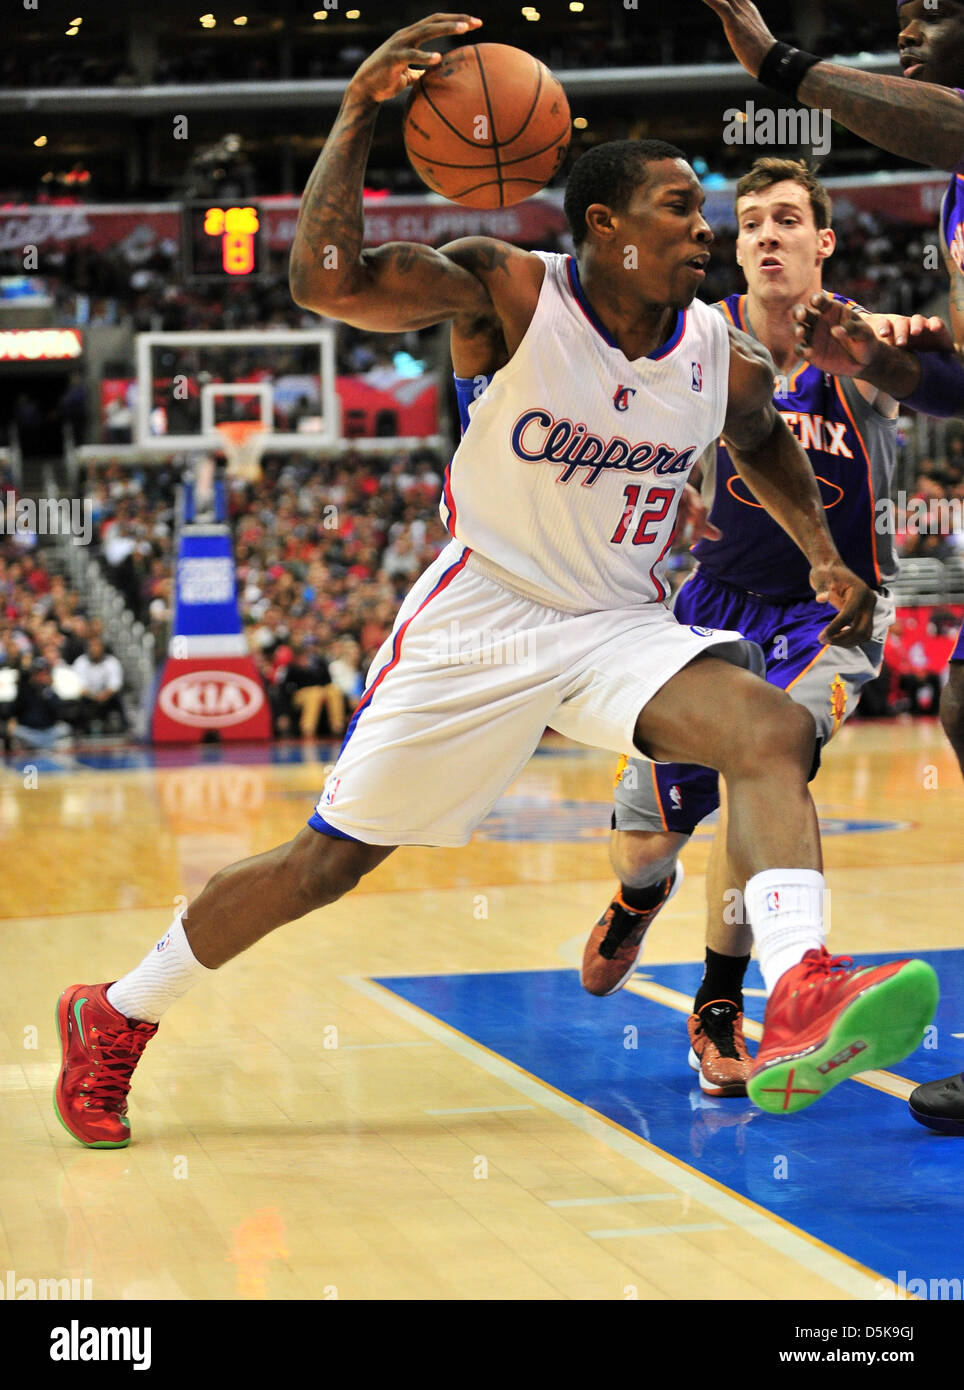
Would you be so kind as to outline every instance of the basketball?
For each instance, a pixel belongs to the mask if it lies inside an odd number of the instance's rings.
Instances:
[[[457,48],[423,76],[416,85],[404,124],[405,147],[412,166],[428,187],[452,201],[473,208],[488,209],[514,205],[544,187],[562,165],[571,138],[570,109],[561,84],[542,62],[518,48],[500,44],[485,43]]]

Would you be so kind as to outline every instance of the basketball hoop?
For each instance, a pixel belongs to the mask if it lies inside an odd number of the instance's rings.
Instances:
[[[261,478],[260,446],[263,435],[263,421],[256,419],[215,422],[215,428],[221,436],[227,464],[226,472],[228,477],[241,479],[247,482],[256,482]]]

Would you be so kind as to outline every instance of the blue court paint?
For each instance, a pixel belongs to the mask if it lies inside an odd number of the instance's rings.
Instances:
[[[603,1000],[584,993],[575,970],[379,979],[380,984],[542,1080],[890,1280],[964,1278],[964,1141],[930,1133],[911,1119],[905,1101],[848,1081],[807,1111],[787,1119],[765,1115],[744,1099],[716,1100],[703,1095],[688,1064],[684,1014],[625,991]],[[937,969],[944,994],[935,1023],[937,1048],[922,1047],[895,1070],[920,1082],[964,1069],[964,1017],[964,950],[919,953]],[[638,977],[693,995],[703,968],[697,964],[644,966]],[[762,1020],[763,999],[747,997],[747,1016]],[[894,955],[860,956],[860,963],[883,963]],[[759,988],[761,981],[754,961],[746,984]]]

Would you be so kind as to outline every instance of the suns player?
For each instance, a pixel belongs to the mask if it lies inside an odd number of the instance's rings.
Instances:
[[[481,382],[468,427],[445,478],[443,512],[453,539],[404,599],[313,816],[292,842],[218,873],[138,966],[113,983],[65,989],[57,1010],[65,1058],[56,1089],[57,1113],[73,1137],[93,1147],[127,1144],[126,1099],[131,1073],[165,1009],[195,983],[275,928],[340,898],[400,844],[461,846],[535,750],[546,726],[613,752],[705,763],[723,774],[734,811],[730,854],[746,896],[756,945],[778,994],[771,1038],[780,1063],[761,1079],[760,1104],[781,1113],[811,1103],[809,1033],[832,1025],[837,1043],[829,1075],[847,1076],[855,1047],[866,1065],[887,1065],[917,1045],[936,1005],[936,976],[923,961],[896,962],[859,977],[830,968],[821,930],[823,887],[817,819],[807,786],[812,746],[811,716],[754,674],[760,651],[734,633],[678,624],[660,602],[667,589],[660,567],[672,537],[679,496],[694,461],[722,431],[742,477],[805,551],[815,591],[839,610],[828,622],[828,637],[860,644],[869,638],[875,599],[835,551],[809,461],[772,404],[772,365],[760,346],[696,299],[712,243],[699,182],[679,152],[667,144],[626,142],[597,147],[577,161],[567,181],[566,206],[578,256],[528,253],[487,238],[467,238],[440,251],[407,242],[363,250],[362,187],[378,109],[438,59],[424,44],[480,25],[469,16],[439,15],[398,32],[358,68],[305,191],[291,259],[291,291],[299,304],[368,330],[394,332],[451,321],[455,373]],[[801,1005],[784,1016],[781,1001],[805,981]]]
[[[692,547],[700,566],[678,593],[674,612],[681,622],[738,629],[762,646],[769,680],[811,713],[815,737],[814,772],[822,749],[857,704],[861,687],[879,673],[894,606],[884,590],[897,568],[891,539],[875,533],[875,503],[889,494],[896,460],[896,402],[873,380],[837,379],[805,360],[795,310],[821,291],[824,266],[835,248],[830,195],[809,168],[798,160],[761,158],[739,182],[736,189],[737,260],[746,275],[747,294],[733,294],[716,306],[729,323],[757,339],[771,354],[776,370],[774,404],[808,453],[820,487],[830,529],[842,557],[877,593],[871,639],[855,648],[826,644],[825,609],[812,598],[803,557],[746,487],[722,443],[706,464],[711,532]],[[683,870],[676,857],[698,824],[719,805],[719,777],[708,768],[627,761],[617,778],[610,854],[621,888],[588,938],[581,976],[588,991],[605,996],[621,986],[633,971],[648,926],[679,884]],[[750,934],[734,907],[741,889],[726,855],[725,816],[711,848],[707,879],[708,924],[705,972],[688,1022],[690,1061],[708,1095],[742,1095],[752,1066],[743,1035],[743,976],[749,962]]]
[[[942,203],[940,232],[950,284],[950,310],[954,342],[964,345],[964,89],[957,84],[964,83],[964,4],[959,0],[907,0],[896,4],[899,56],[904,76],[897,78],[847,68],[778,43],[752,0],[703,0],[721,19],[734,54],[753,77],[807,106],[832,110],[833,119],[878,147],[934,168],[953,171]],[[964,373],[958,360],[940,351],[922,357],[918,386],[905,403],[922,412],[939,416],[964,412]],[[912,1113],[923,1122],[964,1135],[964,1076],[958,1075],[918,1088],[911,1098]],[[940,709],[941,720],[964,774],[964,628],[952,655]]]

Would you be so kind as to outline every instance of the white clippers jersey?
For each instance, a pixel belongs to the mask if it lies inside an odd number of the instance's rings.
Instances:
[[[727,327],[721,315],[699,300],[680,313],[671,338],[654,354],[630,363],[600,322],[583,294],[574,257],[538,252],[547,268],[534,317],[514,357],[488,381],[457,379],[464,435],[446,473],[440,514],[451,535],[474,551],[477,565],[535,598],[564,611],[589,612],[666,598],[661,566],[673,535],[679,498],[693,463],[722,432],[728,393],[729,348]]]

